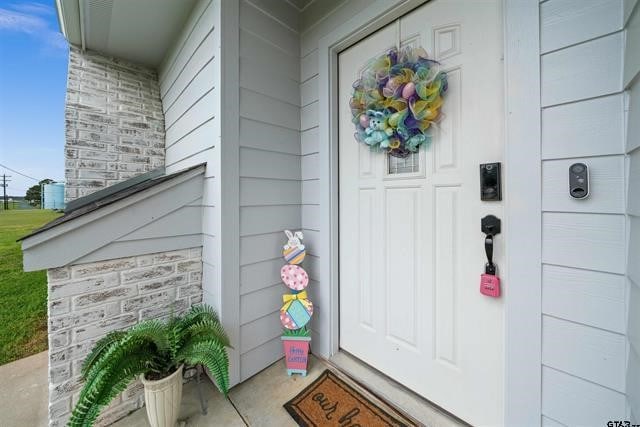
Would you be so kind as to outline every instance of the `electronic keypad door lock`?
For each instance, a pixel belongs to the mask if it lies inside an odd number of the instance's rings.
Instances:
[[[501,165],[498,161],[494,163],[486,163],[480,165],[480,193],[482,201],[501,201]]]

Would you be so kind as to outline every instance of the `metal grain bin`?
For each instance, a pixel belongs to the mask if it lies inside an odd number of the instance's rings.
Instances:
[[[45,209],[64,209],[65,205],[64,200],[64,183],[53,183],[49,184],[43,184],[43,203],[42,207]]]

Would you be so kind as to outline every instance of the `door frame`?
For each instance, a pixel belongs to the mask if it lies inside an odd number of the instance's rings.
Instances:
[[[504,425],[540,425],[541,409],[541,226],[540,81],[539,0],[503,0],[505,145],[504,160],[504,240],[507,251],[503,270],[505,339]],[[337,117],[338,53],[429,0],[376,0],[352,18],[319,40],[318,54],[319,124],[320,230],[317,249],[319,255],[318,276],[324,284],[317,292],[318,306],[325,310],[315,323],[319,335],[314,351],[326,359],[339,351],[339,281],[338,140]],[[533,182],[537,184],[537,191],[531,191]]]

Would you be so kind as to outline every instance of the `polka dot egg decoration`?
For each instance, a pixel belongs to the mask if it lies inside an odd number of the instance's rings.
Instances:
[[[298,265],[284,265],[281,269],[281,278],[284,284],[288,287],[293,290],[300,291],[306,288],[308,284],[309,280],[308,274],[303,268]]]

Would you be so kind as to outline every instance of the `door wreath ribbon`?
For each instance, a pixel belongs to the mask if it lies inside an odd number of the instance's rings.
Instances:
[[[420,146],[431,141],[430,127],[440,120],[443,97],[448,88],[447,74],[441,70],[438,62],[428,58],[426,51],[421,48],[407,48],[400,50],[393,48],[383,55],[368,62],[357,81],[353,85],[352,97],[350,101],[353,122],[356,128],[355,139],[375,150],[384,150],[397,157],[406,157],[411,153],[417,152]]]

